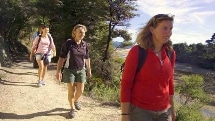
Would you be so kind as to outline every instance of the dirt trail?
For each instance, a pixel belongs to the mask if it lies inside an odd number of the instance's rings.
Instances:
[[[32,69],[32,64],[27,60],[27,56],[22,58],[16,59],[16,61],[11,68],[1,67],[0,70],[0,74],[2,78],[0,80],[0,120],[8,121],[11,120],[21,120],[44,121],[61,121],[65,120],[82,121],[115,121],[120,120],[120,112],[119,108],[108,106],[103,106],[98,102],[88,97],[83,96],[81,100],[83,108],[79,111],[76,111],[76,117],[73,119],[69,119],[68,110],[69,112],[69,104],[67,100],[67,89],[65,84],[57,84],[55,78],[56,64],[51,64],[46,76],[46,85],[42,87],[38,88],[36,85],[37,77],[37,69]]]

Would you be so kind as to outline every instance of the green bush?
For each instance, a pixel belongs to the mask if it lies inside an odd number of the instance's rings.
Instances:
[[[91,80],[93,82],[88,82],[88,84],[86,84],[86,88],[85,88],[87,95],[88,95],[103,102],[106,102],[117,103],[118,105],[119,101],[119,87],[118,85],[120,84],[109,83],[105,83],[99,79],[93,81]]]
[[[119,64],[121,64],[126,60],[124,58],[118,58],[113,61]]]
[[[103,80],[105,79],[99,76],[101,75],[93,75],[93,76],[87,83],[85,87],[85,93],[89,96],[99,100],[103,102],[107,102],[110,103],[110,102],[115,104],[119,104],[119,98],[120,82],[121,76],[120,67],[122,63],[125,61],[121,58],[114,58],[112,69],[113,76],[111,81]]]
[[[179,94],[185,98],[185,102],[184,103],[185,105],[189,102],[191,101],[198,100],[202,102],[208,102],[209,100],[209,99],[205,91],[204,90],[204,85],[203,78],[202,76],[193,74],[194,75],[184,75],[181,77],[181,81],[178,86],[177,84],[176,90]]]
[[[180,81],[176,87],[176,91],[179,93],[180,97],[183,102],[181,102],[180,106],[177,106],[177,110],[176,112],[177,114],[176,121],[212,121],[214,120],[213,118],[207,119],[206,119],[205,115],[204,117],[201,111],[202,107],[205,103],[209,102],[209,97],[206,93],[204,89],[204,81],[203,76],[199,75],[191,74],[193,75],[184,75],[182,76]]]
[[[185,105],[181,107],[180,107],[178,111],[177,109],[176,116],[176,121],[210,121],[204,117],[199,110],[199,106],[198,105],[194,105],[188,106],[189,105]]]

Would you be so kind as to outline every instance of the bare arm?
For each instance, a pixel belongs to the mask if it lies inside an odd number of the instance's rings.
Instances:
[[[54,58],[56,55],[56,46],[55,45],[52,37],[50,33],[48,33],[48,37],[49,35],[51,38],[52,43],[51,41],[52,45],[52,54]]]
[[[65,60],[65,58],[61,58],[59,57],[57,64],[57,73],[61,73],[61,69]]]
[[[172,121],[175,121],[176,117],[176,115],[174,107],[174,95],[170,95],[170,101],[172,112]]]
[[[30,61],[34,60],[33,59],[33,55],[34,55],[36,51],[36,46],[35,48],[34,42],[38,43],[38,41],[39,37],[35,37],[35,38],[32,42],[32,46],[30,54]]]
[[[30,61],[32,61],[33,60],[33,56],[35,52],[35,48],[32,47],[30,54]]]
[[[87,71],[87,75],[89,79],[92,75],[91,72],[90,59],[90,58],[86,59],[85,60]]]
[[[61,69],[65,60],[65,58],[61,58],[59,57],[57,64],[56,78],[59,82],[62,78]]]
[[[129,114],[130,102],[125,102],[121,103],[121,121],[129,121]]]
[[[53,57],[57,56],[56,55],[56,48],[54,47],[53,49],[52,47]]]
[[[85,59],[86,63],[87,70],[90,70],[91,71],[90,61],[89,57],[88,59]]]

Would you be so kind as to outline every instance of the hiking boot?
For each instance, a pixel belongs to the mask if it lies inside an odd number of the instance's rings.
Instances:
[[[38,81],[37,86],[40,87],[42,86],[42,82],[40,81]]]
[[[75,116],[75,110],[73,109],[71,109],[69,113],[69,116],[72,118],[76,117]]]
[[[80,102],[75,102],[74,104],[76,109],[78,110],[82,109],[81,108]]]

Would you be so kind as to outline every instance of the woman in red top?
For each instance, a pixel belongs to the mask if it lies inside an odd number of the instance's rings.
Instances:
[[[175,121],[175,114],[173,101],[174,89],[174,81],[173,83],[174,75],[174,68],[176,55],[173,49],[171,40],[170,42],[170,37],[172,34],[172,30],[173,26],[174,16],[166,14],[158,14],[153,17],[148,22],[138,35],[136,41],[138,45],[134,46],[129,52],[125,62],[121,85],[121,111],[122,109],[121,121]],[[135,78],[138,61],[138,46],[142,47],[147,51],[147,55],[144,63],[140,70],[137,73]],[[168,57],[166,50],[171,51],[171,58]]]

